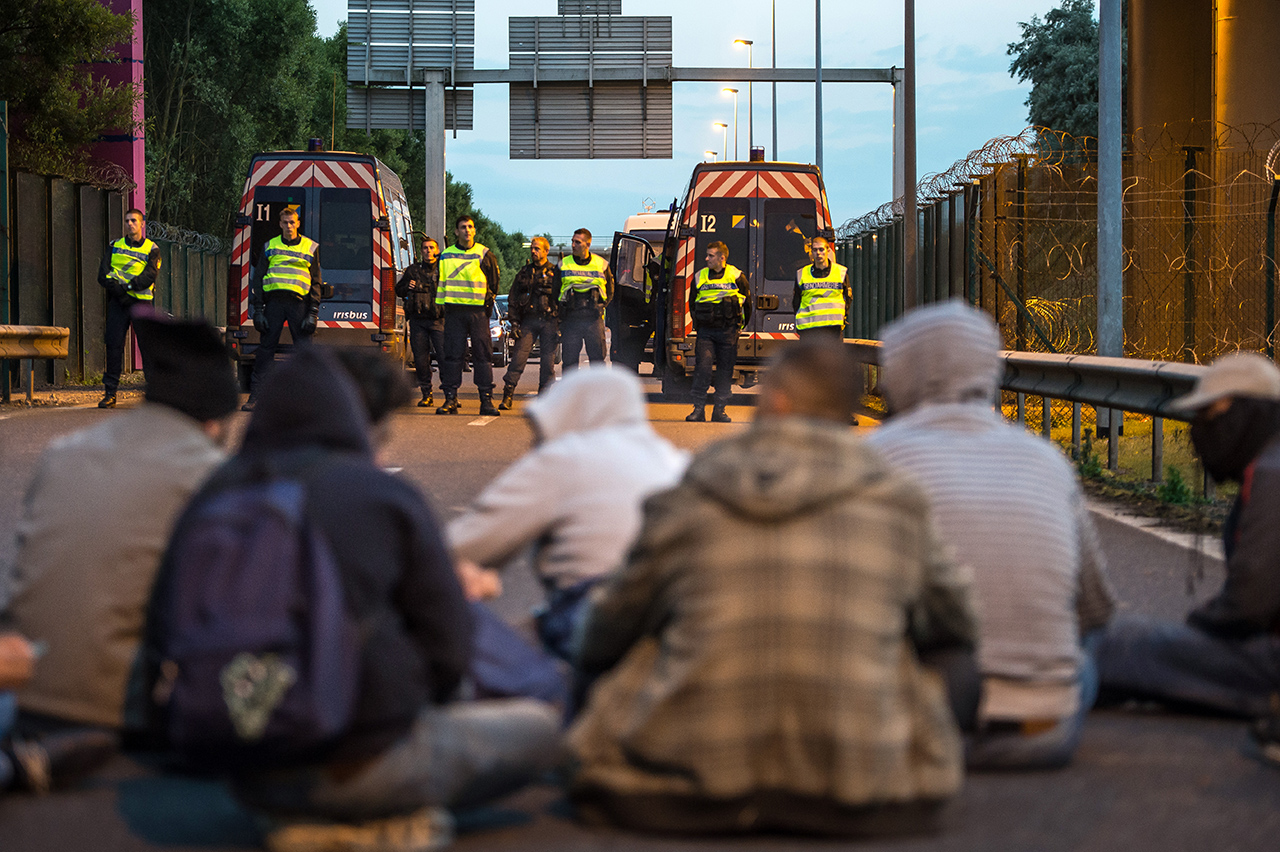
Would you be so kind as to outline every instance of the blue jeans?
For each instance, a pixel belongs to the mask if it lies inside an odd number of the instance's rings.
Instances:
[[[1098,663],[1102,689],[1117,696],[1171,701],[1235,716],[1252,718],[1270,714],[1272,695],[1280,692],[1280,636],[1264,634],[1237,641],[1223,639],[1184,624],[1160,621],[1130,614],[1113,620],[1106,630],[1099,650]]]
[[[7,691],[0,691],[0,742],[4,741],[11,734],[17,715],[17,705],[15,692]],[[6,789],[12,781],[13,775],[13,767],[11,762],[4,754],[0,752],[0,791]]]
[[[966,767],[971,770],[1024,769],[1049,769],[1062,767],[1069,763],[1080,741],[1085,718],[1097,699],[1099,688],[1099,675],[1095,655],[1101,639],[1100,631],[1095,631],[1083,639],[1084,653],[1079,673],[1080,703],[1075,713],[1060,720],[1057,725],[1045,731],[1029,734],[1013,731],[977,731],[966,739]]]

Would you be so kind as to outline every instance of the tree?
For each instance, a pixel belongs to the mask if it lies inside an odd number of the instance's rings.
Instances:
[[[1014,57],[1009,70],[1020,82],[1032,81],[1032,89],[1026,101],[1030,124],[1068,133],[1078,138],[1096,137],[1098,125],[1098,25],[1093,16],[1094,0],[1063,0],[1062,5],[1048,12],[1042,22],[1038,16],[1020,24],[1023,40],[1008,45],[1007,55]]]
[[[309,130],[319,75],[325,65],[315,33],[315,13],[305,0],[149,0],[144,21],[146,49],[148,217],[219,235],[227,233],[239,201],[249,159],[257,151],[302,147]]]
[[[5,4],[0,19],[0,98],[9,101],[11,158],[15,166],[44,174],[58,174],[82,180],[89,161],[89,146],[107,131],[130,131],[135,128],[134,109],[139,95],[131,84],[112,85],[91,75],[88,64],[116,59],[117,47],[132,37],[134,21],[131,14],[114,15],[96,0],[30,0]]]

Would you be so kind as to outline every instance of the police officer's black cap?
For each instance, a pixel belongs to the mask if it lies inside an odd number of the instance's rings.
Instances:
[[[167,405],[203,422],[218,419],[232,412],[238,406],[238,386],[229,354],[216,329],[207,322],[175,319],[140,311],[133,316],[133,327],[146,362],[146,400]]]

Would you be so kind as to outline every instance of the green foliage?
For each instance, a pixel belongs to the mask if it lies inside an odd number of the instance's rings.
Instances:
[[[1096,136],[1098,125],[1098,78],[1099,28],[1093,16],[1094,0],[1063,0],[1060,6],[1049,11],[1042,22],[1038,15],[1021,24],[1022,40],[1008,45],[1007,55],[1014,57],[1010,65],[1010,74],[1021,82],[1032,81],[1032,89],[1026,101],[1030,124],[1068,133],[1078,138]]]
[[[1178,468],[1169,464],[1165,470],[1164,480],[1158,487],[1156,491],[1157,497],[1165,503],[1182,506],[1195,502],[1195,496]]]
[[[1100,456],[1094,451],[1092,433],[1086,432],[1083,437],[1082,445],[1079,457],[1076,462],[1077,469],[1080,476],[1085,479],[1099,479],[1103,477],[1105,468]]]
[[[11,159],[14,166],[41,173],[80,178],[89,160],[89,146],[105,133],[133,131],[137,91],[129,84],[112,85],[92,75],[89,64],[115,59],[117,46],[132,39],[133,19],[131,14],[114,15],[96,0],[31,0],[5,4],[0,20],[0,97],[9,101]]]
[[[256,151],[303,148],[309,129],[317,84],[325,61],[315,32],[315,13],[305,0],[148,0],[144,21],[146,54],[148,216],[195,230],[225,235],[239,201],[249,157]]]
[[[453,242],[453,224],[460,215],[469,214],[474,218],[476,226],[476,241],[497,253],[502,273],[502,292],[508,292],[515,274],[528,260],[528,251],[523,245],[527,239],[522,232],[509,233],[473,205],[473,189],[468,183],[455,181],[451,174],[446,173],[446,226],[449,230],[445,242]]]

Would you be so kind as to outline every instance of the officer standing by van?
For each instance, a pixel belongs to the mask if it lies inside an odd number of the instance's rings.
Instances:
[[[852,299],[852,290],[846,268],[834,262],[834,249],[827,238],[815,235],[810,243],[812,263],[798,270],[792,301],[797,333],[802,339],[812,334],[832,334],[842,340],[847,308]]]
[[[559,269],[548,261],[549,242],[545,237],[535,236],[530,243],[530,260],[516,273],[509,295],[508,316],[516,341],[511,362],[505,375],[503,397],[498,407],[502,410],[510,410],[513,406],[514,393],[525,367],[535,341],[540,344],[539,395],[554,381],[554,352],[559,339],[558,319],[561,284]]]
[[[604,312],[614,294],[614,277],[606,260],[590,252],[592,234],[585,227],[574,231],[572,239],[572,256],[562,259],[560,266],[561,287],[560,306],[562,350],[562,372],[577,368],[581,350],[585,346],[589,363],[593,365],[605,363],[605,335]]]
[[[714,364],[714,388],[712,422],[732,422],[726,410],[730,398],[740,330],[751,319],[752,299],[749,280],[741,270],[727,263],[728,247],[724,242],[716,241],[708,244],[706,256],[707,266],[700,270],[695,278],[691,295],[693,325],[696,334],[695,357],[696,364],[692,380],[693,410],[685,419],[689,422],[706,422],[705,408],[708,391],[712,384],[712,369]]]
[[[433,405],[431,360],[434,353],[443,370],[444,346],[444,310],[437,302],[439,276],[438,269],[439,243],[430,237],[423,237],[421,259],[408,267],[395,287],[395,294],[403,299],[417,381],[422,395],[417,407],[426,408]]]
[[[252,411],[256,403],[256,395],[262,381],[272,367],[286,321],[295,346],[309,345],[317,326],[322,282],[318,243],[300,234],[300,217],[296,207],[285,207],[279,214],[280,234],[267,242],[254,268],[250,283],[251,317],[260,338],[256,351],[248,401],[242,407],[242,411]]]
[[[132,207],[125,213],[122,238],[113,242],[101,262],[97,280],[107,291],[104,334],[106,355],[103,379],[104,395],[98,408],[115,408],[127,333],[131,325],[132,310],[137,305],[153,303],[154,285],[161,263],[159,248],[144,235],[145,221],[141,210]],[[142,351],[145,367],[146,352]]]
[[[489,317],[500,282],[500,270],[496,257],[487,247],[475,242],[475,221],[470,215],[462,215],[455,222],[456,243],[443,251],[438,260],[439,282],[436,301],[443,306],[445,318],[444,335],[445,356],[441,366],[441,385],[445,399],[437,414],[458,414],[457,394],[460,387],[468,338],[470,342],[473,376],[480,398],[480,416],[496,416],[500,413],[491,400],[494,387]]]

